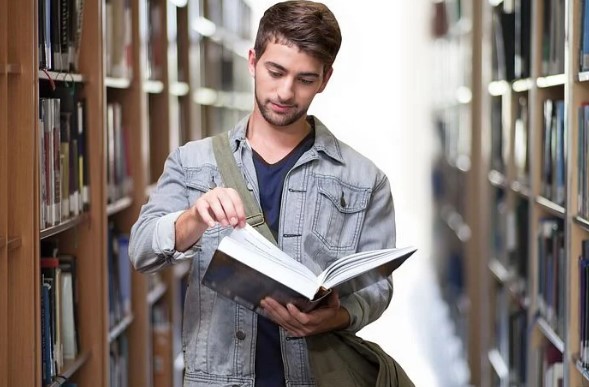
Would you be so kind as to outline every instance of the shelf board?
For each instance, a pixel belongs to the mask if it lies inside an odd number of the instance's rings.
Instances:
[[[149,305],[153,305],[154,304],[161,299],[166,292],[167,290],[167,286],[163,283],[159,283],[153,288],[155,289],[150,290],[147,295],[147,301]]]
[[[117,339],[131,324],[133,321],[134,317],[132,314],[128,314],[130,315],[125,316],[122,321],[115,325],[115,327],[109,331],[108,339],[109,343],[111,343]]]
[[[170,94],[176,96],[180,97],[188,95],[190,91],[190,88],[187,82],[172,82],[170,86]]]
[[[7,243],[7,247],[8,251],[12,251],[15,250],[20,247],[22,243],[22,239],[19,237],[15,237],[13,238],[9,238]]]
[[[40,238],[42,239],[50,237],[75,227],[83,222],[87,219],[88,215],[84,213],[80,215],[69,219],[57,225],[46,228],[40,231]]]
[[[153,94],[159,94],[163,92],[164,88],[164,84],[162,81],[156,80],[148,80],[150,79],[146,80],[143,86],[143,90],[148,93]]]
[[[531,197],[531,189],[526,185],[518,181],[515,181],[511,183],[511,190],[516,193],[525,198],[528,199]]]
[[[15,74],[22,74],[22,65],[18,64],[0,64],[0,75]]]
[[[537,78],[536,83],[539,89],[540,88],[545,88],[563,86],[566,82],[566,74],[559,74],[555,75],[551,75]]]
[[[506,179],[503,173],[500,172],[496,170],[490,170],[488,174],[488,179],[491,185],[495,187],[501,188],[505,188],[506,186]]]
[[[107,210],[106,211],[108,216],[110,216],[122,211],[126,209],[132,205],[132,198],[130,197],[124,197],[120,199],[119,199],[113,203],[108,204],[107,206]]]
[[[575,363],[576,368],[586,381],[589,381],[589,368],[585,367],[581,361],[582,360],[576,360]]]
[[[440,216],[444,221],[448,228],[452,230],[455,234],[458,239],[462,242],[467,242],[470,238],[472,234],[471,228],[464,222],[463,218],[455,209],[451,208],[447,208],[441,211]]]
[[[500,353],[497,349],[493,349],[488,352],[488,358],[493,370],[494,370],[498,377],[503,380],[505,378],[509,376],[509,370],[507,365],[505,361]]]
[[[109,88],[121,89],[125,89],[129,88],[131,84],[131,80],[127,78],[106,77],[105,80],[105,86]]]
[[[536,203],[538,203],[541,207],[550,212],[554,215],[561,217],[565,216],[565,209],[563,206],[559,205],[544,197],[540,196],[536,197]]]
[[[176,356],[174,360],[174,368],[179,371],[183,370],[185,366],[184,361],[184,356],[182,351],[176,355]]]
[[[544,318],[540,316],[537,320],[537,325],[546,338],[562,353],[564,353],[564,342],[553,329]]]
[[[48,387],[57,387],[62,385],[66,382],[87,362],[90,357],[90,351],[84,352],[75,359],[70,361],[66,360],[64,366],[64,371],[59,374],[60,381],[55,381]]]
[[[504,80],[497,80],[499,81],[494,81],[490,82],[487,88],[488,89],[488,93],[492,96],[500,96],[505,95],[511,90],[510,86],[508,82]]]
[[[519,79],[513,82],[512,85],[512,90],[515,92],[524,92],[529,91],[534,87],[534,83],[533,79],[529,78],[525,78],[527,79]]]
[[[589,220],[586,219],[580,216],[577,216],[573,217],[574,222],[580,226],[583,229],[588,232],[589,232]]]
[[[497,280],[501,283],[505,285],[513,278],[513,273],[501,262],[496,258],[491,258],[488,264],[489,269]]]
[[[589,81],[589,71],[585,71],[583,72],[579,72],[578,77],[579,82],[585,82]]]
[[[60,72],[47,70],[47,74],[44,70],[38,70],[38,76],[40,80],[51,80],[55,82],[69,82],[82,83],[86,81],[83,75],[74,73],[64,72]]]

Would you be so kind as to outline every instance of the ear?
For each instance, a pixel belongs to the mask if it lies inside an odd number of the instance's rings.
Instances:
[[[321,93],[326,87],[329,80],[333,72],[333,67],[330,67],[328,71],[325,74],[323,78],[322,84],[319,89],[317,93]]]
[[[255,68],[257,61],[255,51],[253,48],[250,48],[248,52],[248,67],[250,74],[254,79],[255,77]]]

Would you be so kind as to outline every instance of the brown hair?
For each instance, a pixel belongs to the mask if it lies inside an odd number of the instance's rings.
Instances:
[[[266,10],[260,21],[254,47],[257,59],[261,57],[270,41],[296,46],[302,51],[318,59],[324,63],[324,73],[330,69],[336,57],[341,45],[341,34],[337,20],[328,7],[321,3],[301,0],[279,2]]]

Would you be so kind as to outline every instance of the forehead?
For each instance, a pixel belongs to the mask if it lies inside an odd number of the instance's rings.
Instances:
[[[276,64],[291,72],[316,73],[321,74],[323,67],[322,61],[302,51],[294,44],[288,45],[283,43],[269,42],[268,43],[265,50],[261,57],[259,58],[258,63],[264,65],[269,65]]]

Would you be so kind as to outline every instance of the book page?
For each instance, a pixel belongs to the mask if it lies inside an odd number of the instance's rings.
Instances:
[[[228,255],[265,275],[278,281],[312,300],[319,286],[317,278],[310,270],[300,263],[290,257],[248,225],[244,228],[240,229],[234,229],[230,235],[222,239],[218,249]]]
[[[325,288],[333,288],[353,278],[382,267],[382,272],[377,275],[383,277],[388,275],[399,266],[411,255],[417,250],[413,247],[406,247],[397,249],[387,249],[356,253],[342,258],[332,264],[320,274],[319,278]]]

